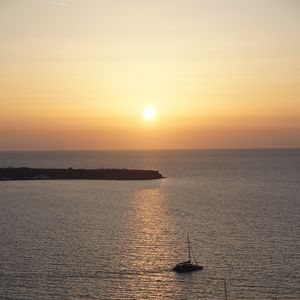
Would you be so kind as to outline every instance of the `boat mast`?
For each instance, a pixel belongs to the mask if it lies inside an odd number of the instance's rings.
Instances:
[[[224,277],[224,288],[225,296],[225,300],[229,299],[227,297],[227,289],[226,280]]]
[[[191,261],[191,256],[190,245],[189,234],[187,235],[188,245],[188,249],[189,261]]]

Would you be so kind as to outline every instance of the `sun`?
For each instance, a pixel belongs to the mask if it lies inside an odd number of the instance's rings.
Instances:
[[[150,121],[155,119],[156,115],[156,111],[154,107],[150,106],[148,107],[146,107],[143,112],[143,115],[144,119]]]

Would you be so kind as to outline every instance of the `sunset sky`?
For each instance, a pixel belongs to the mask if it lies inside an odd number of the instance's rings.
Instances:
[[[240,148],[300,147],[300,0],[104,0],[0,0],[0,150],[127,149]],[[143,111],[148,107],[153,108],[148,114]]]

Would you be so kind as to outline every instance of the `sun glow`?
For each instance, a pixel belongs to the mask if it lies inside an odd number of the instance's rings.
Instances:
[[[150,121],[150,120],[154,120],[156,116],[156,112],[155,108],[154,108],[150,106],[148,108],[147,106],[144,110],[143,115],[144,119]]]

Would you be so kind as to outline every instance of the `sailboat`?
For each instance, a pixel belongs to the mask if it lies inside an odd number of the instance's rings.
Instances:
[[[193,254],[193,259],[192,261],[191,252],[191,247],[190,242],[189,235],[187,235],[188,251],[188,261],[181,262],[177,264],[173,267],[173,270],[177,272],[189,272],[193,271],[202,270],[203,268],[203,266],[197,264],[197,263]]]

